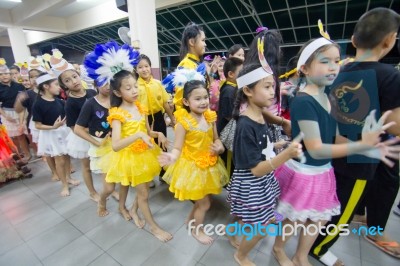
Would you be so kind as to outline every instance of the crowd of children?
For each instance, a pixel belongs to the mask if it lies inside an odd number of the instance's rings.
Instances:
[[[200,244],[209,245],[214,241],[201,227],[211,206],[211,197],[226,187],[231,214],[237,223],[266,225],[279,222],[283,225],[301,224],[319,229],[328,224],[342,225],[350,223],[358,205],[361,213],[366,209],[367,226],[379,226],[384,229],[399,188],[399,147],[397,138],[400,134],[400,72],[393,67],[378,62],[394,47],[400,23],[400,16],[390,9],[376,8],[363,15],[355,26],[352,42],[357,51],[354,60],[341,68],[340,48],[320,26],[321,37],[305,43],[296,57],[290,60],[287,73],[279,76],[281,35],[279,31],[261,27],[246,53],[241,45],[233,45],[227,53],[230,57],[204,57],[206,45],[205,31],[196,23],[189,23],[183,31],[178,69],[162,82],[152,77],[150,58],[127,45],[120,46],[114,41],[98,45],[84,59],[85,80],[93,79],[94,89],[88,89],[88,85],[81,77],[81,69],[69,64],[58,50],[41,58],[31,58],[29,62],[8,68],[2,59],[0,69],[0,177],[0,182],[19,177],[32,177],[25,165],[31,160],[30,143],[35,155],[44,158],[52,173],[52,181],[61,180],[61,197],[70,196],[69,185],[77,186],[81,183],[71,177],[71,157],[80,160],[83,180],[89,192],[89,197],[98,204],[97,215],[101,217],[108,215],[107,198],[111,195],[119,201],[119,211],[124,219],[133,221],[138,228],[148,227],[150,232],[163,243],[174,237],[154,220],[149,204],[149,189],[155,186],[153,180],[156,176],[168,185],[175,198],[192,201],[193,207],[187,217],[186,224],[193,222],[196,229],[190,233]],[[280,265],[311,265],[307,256],[312,255],[326,265],[345,265],[329,249],[339,237],[339,233],[309,235],[305,232],[300,235],[295,255],[289,259],[284,248],[291,235],[276,237],[272,252]],[[229,239],[234,248],[233,258],[240,265],[254,265],[248,254],[266,234],[256,234],[250,239],[244,237],[240,239],[229,234]],[[400,258],[400,245],[386,235],[366,236],[366,240],[396,258]],[[345,110],[353,96],[369,106],[349,112]],[[92,172],[103,176],[103,191],[97,192],[93,185]],[[130,186],[135,189],[135,200],[129,208],[125,205]],[[167,125],[174,127],[174,143],[167,143]],[[163,85],[172,86],[173,106],[169,95]]]

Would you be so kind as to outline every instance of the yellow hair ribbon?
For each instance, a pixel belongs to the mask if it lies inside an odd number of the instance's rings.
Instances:
[[[323,30],[323,25],[321,20],[319,18],[318,22],[318,26],[321,36],[329,40],[330,40],[330,36],[329,36],[328,32]]]

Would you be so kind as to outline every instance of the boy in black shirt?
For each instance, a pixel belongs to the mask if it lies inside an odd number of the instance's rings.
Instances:
[[[400,73],[390,65],[377,62],[393,49],[400,24],[400,16],[392,10],[385,8],[377,8],[371,10],[363,15],[356,24],[352,38],[352,45],[357,48],[355,61],[344,66],[335,82],[331,87],[330,96],[332,111],[338,122],[339,134],[345,136],[352,142],[361,139],[363,121],[370,111],[376,108],[378,117],[385,112],[391,110],[392,114],[387,118],[386,123],[393,121],[397,124],[389,128],[386,132],[395,136],[400,134]],[[326,226],[330,224],[342,225],[349,224],[360,201],[366,194],[368,214],[367,221],[369,227],[374,226],[384,228],[399,187],[399,169],[398,160],[393,161],[394,167],[388,167],[385,163],[359,155],[333,160],[333,164],[337,183],[337,193],[341,206],[341,215],[334,217]],[[311,250],[311,254],[327,265],[344,265],[341,261],[333,254],[329,250],[339,237],[340,230],[336,230],[336,234],[331,230],[330,234],[319,235]],[[379,235],[374,236],[366,236],[367,240],[394,257],[400,257],[400,247],[396,242],[392,242],[385,234]],[[387,243],[396,243],[388,248]],[[386,139],[390,136],[386,135],[382,139]]]
[[[243,64],[243,60],[235,57],[229,57],[226,61],[224,65],[223,70],[226,80],[222,84],[220,88],[219,104],[219,108],[217,120],[217,131],[219,135],[224,128],[228,123],[232,117],[235,99],[236,97],[237,85],[236,81],[238,74],[242,68]],[[231,177],[233,173],[234,168],[232,156],[232,152],[226,148],[223,154],[220,155],[223,160],[228,171]]]

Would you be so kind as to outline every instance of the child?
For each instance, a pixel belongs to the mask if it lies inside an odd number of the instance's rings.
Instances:
[[[227,199],[231,206],[230,213],[238,218],[241,223],[250,224],[260,223],[264,225],[275,221],[274,209],[280,192],[278,184],[274,176],[274,170],[289,159],[301,156],[301,146],[296,140],[285,150],[275,157],[271,158],[272,145],[268,138],[268,128],[263,117],[262,109],[273,104],[275,91],[274,86],[274,79],[269,66],[264,68],[259,64],[252,64],[244,66],[238,77],[237,82],[239,88],[232,117],[237,120],[233,149],[233,156],[235,169],[227,189],[229,193]],[[250,252],[262,237],[259,233],[248,241],[245,236],[239,244],[233,239],[229,240],[238,249],[234,256],[235,261],[241,265],[253,265],[248,256]],[[240,106],[243,102],[248,104],[245,111],[240,114]]]
[[[279,69],[281,57],[281,51],[280,46],[282,43],[282,36],[277,30],[269,29],[265,27],[260,27],[258,33],[250,45],[244,63],[244,65],[251,63],[256,63],[259,61],[258,50],[258,40],[265,39],[262,45],[263,53],[269,65],[274,73],[280,73]],[[270,127],[271,142],[279,142],[282,138],[282,129],[288,137],[291,133],[291,128],[290,121],[280,116],[280,84],[277,74],[274,78],[275,96],[276,98],[274,104],[267,109],[266,107],[263,113]]]
[[[162,166],[173,164],[167,170],[163,178],[170,186],[169,189],[179,201],[189,200],[196,201],[187,221],[195,220],[195,227],[203,224],[205,215],[210,206],[210,194],[219,194],[222,187],[228,182],[229,178],[222,161],[218,156],[224,151],[224,147],[218,137],[217,131],[215,126],[216,116],[215,112],[209,110],[209,97],[204,82],[197,80],[193,80],[185,83],[183,93],[183,108],[175,112],[175,116],[177,120],[177,124],[175,128],[175,138],[174,147],[171,153],[164,153],[159,159]],[[214,240],[205,234],[202,229],[192,231],[192,236],[202,244],[211,244]]]
[[[90,169],[93,173],[102,174],[104,183],[105,181],[105,174],[102,170],[99,164],[100,158],[111,152],[111,142],[109,137],[111,129],[109,127],[105,128],[102,126],[107,123],[108,111],[110,107],[110,90],[108,82],[102,86],[98,86],[96,81],[95,83],[99,93],[94,97],[87,100],[83,106],[76,123],[74,127],[74,131],[76,135],[89,142],[90,146],[88,153],[90,157]],[[118,193],[114,191],[111,195],[119,201]]]
[[[330,158],[342,157],[348,154],[364,153],[373,148],[379,141],[380,132],[392,124],[385,125],[382,130],[378,124],[371,132],[364,131],[361,141],[350,143],[341,136],[336,135],[337,124],[334,118],[330,115],[331,107],[324,87],[332,85],[339,72],[339,63],[340,59],[339,46],[326,38],[319,38],[305,44],[300,52],[297,68],[300,72],[300,85],[304,79],[307,83],[302,91],[298,92],[292,104],[292,135],[304,132],[304,141],[306,162],[302,163],[292,160],[287,162],[276,170],[275,174],[281,189],[281,195],[277,210],[285,219],[282,225],[283,229],[287,224],[303,224],[307,228],[311,226],[318,229],[334,216],[340,214],[340,205],[336,193],[336,182]],[[299,242],[294,256],[291,261],[285,254],[284,247],[290,236],[276,236],[273,252],[280,265],[311,265],[308,260],[308,254],[318,234],[308,234],[304,232],[299,235]],[[369,128],[375,119],[372,112],[365,122],[365,129]],[[379,122],[384,121],[385,117]]]
[[[240,44],[236,44],[232,46],[228,49],[228,58],[232,57],[236,57],[242,60],[243,62],[245,59],[245,53],[242,45]]]
[[[104,156],[99,163],[103,169],[107,172],[105,189],[102,193],[98,206],[98,216],[104,216],[108,214],[106,207],[106,198],[114,191],[115,183],[121,183],[120,191],[119,210],[126,220],[133,219],[138,228],[143,228],[146,221],[149,225],[151,233],[162,242],[166,242],[172,239],[172,235],[160,228],[153,218],[148,204],[149,191],[148,184],[161,170],[157,157],[162,150],[150,139],[156,137],[164,150],[168,139],[160,132],[155,132],[150,129],[145,111],[138,101],[137,79],[132,75],[133,67],[138,64],[139,53],[127,45],[120,46],[113,41],[103,45],[97,45],[94,53],[89,54],[85,60],[85,65],[91,67],[88,71],[90,77],[101,82],[109,82],[112,90],[111,101],[111,108],[107,120],[112,129],[112,150],[110,156]],[[129,185],[135,187],[136,195],[130,214],[125,206]],[[143,213],[145,222],[137,215],[138,208]],[[97,74],[96,70],[101,67],[103,71],[101,76]],[[113,60],[103,60],[108,57]]]
[[[57,175],[62,183],[61,197],[65,197],[70,195],[67,179],[70,168],[69,161],[67,158],[67,147],[66,138],[70,130],[65,125],[65,114],[63,102],[56,97],[61,91],[56,77],[43,73],[37,78],[37,80],[39,95],[33,106],[33,120],[37,129],[40,130],[38,144],[38,155],[49,156],[55,158],[55,164]]]
[[[219,111],[217,121],[217,132],[219,135],[231,119],[237,90],[237,86],[236,79],[239,73],[242,68],[243,61],[236,57],[229,57],[226,61],[224,65],[224,74],[227,80],[223,82],[220,89],[219,106]],[[221,157],[224,161],[230,176],[233,174],[233,161],[232,152],[227,149],[226,148]]]
[[[19,118],[19,114],[15,111],[14,106],[17,96],[21,92],[25,91],[25,88],[20,84],[16,82],[11,78],[11,74],[8,68],[4,59],[0,57],[0,104],[1,102],[0,111],[0,116],[1,116],[3,125],[6,127],[8,134],[12,139],[15,144],[18,148],[20,153],[22,151],[24,155],[24,161],[28,162],[31,156],[27,140],[25,134],[27,134],[27,130],[25,126],[25,122],[20,125]]]
[[[90,162],[88,153],[89,147],[89,143],[85,140],[76,135],[73,131],[83,105],[87,99],[94,97],[97,93],[93,90],[85,90],[82,85],[81,79],[78,72],[74,69],[72,65],[68,65],[70,66],[60,74],[58,78],[61,87],[68,92],[67,100],[65,105],[66,117],[66,125],[72,129],[72,131],[67,138],[68,146],[68,152],[69,156],[80,160],[82,165],[81,169],[84,181],[89,191],[90,197],[93,201],[98,202],[100,197],[93,185],[93,180],[90,169]],[[71,178],[70,181],[73,185],[79,185],[79,181]],[[105,125],[103,128],[108,129]]]
[[[20,80],[21,78],[20,73],[20,69],[17,65],[13,65],[9,68],[10,70],[11,78],[14,82],[18,83],[22,83],[20,81],[22,80]]]
[[[225,80],[225,76],[223,70],[224,65],[227,57],[223,56],[224,57],[215,56],[214,59],[213,63],[211,65],[211,72],[209,76],[210,78],[210,90],[209,88],[210,96],[210,109],[214,111],[218,112],[219,106],[218,107],[219,102],[220,90],[221,83]]]
[[[204,55],[206,46],[205,39],[205,34],[202,27],[192,22],[190,22],[185,28],[182,36],[182,40],[180,50],[180,57],[181,61],[178,66],[178,68],[195,69],[198,67],[202,60],[202,56]],[[174,99],[174,103],[177,110],[181,107],[182,102],[183,88],[179,88],[177,87],[175,92]]]
[[[289,119],[290,121],[290,104],[297,92],[296,90],[299,76],[296,68],[298,59],[297,56],[290,58],[286,69],[287,72],[283,74],[278,78],[283,79],[285,77],[286,81],[280,83],[281,89],[281,114],[285,119]]]
[[[332,94],[344,88],[341,84],[357,84],[363,79],[362,87],[357,92],[347,92],[348,98],[334,99],[333,103],[336,104],[335,113],[344,115],[345,119],[338,119],[338,126],[340,134],[347,135],[350,140],[355,141],[359,140],[362,132],[362,126],[346,122],[357,120],[360,113],[374,109],[380,109],[381,113],[391,110],[392,112],[387,121],[395,121],[396,125],[388,129],[388,133],[395,136],[400,136],[400,92],[399,88],[400,80],[400,73],[390,65],[377,62],[388,54],[393,48],[400,24],[400,15],[389,8],[375,8],[362,15],[355,26],[351,42],[356,49],[355,61],[346,64],[332,87]],[[350,223],[359,202],[363,199],[365,191],[369,188],[367,195],[367,220],[368,226],[379,226],[384,229],[399,188],[398,157],[395,166],[390,169],[383,163],[370,160],[364,156],[350,156],[346,158],[333,160],[333,164],[337,183],[337,192],[341,206],[342,214],[333,218],[329,224],[341,225]],[[340,265],[340,260],[329,250],[339,237],[338,233],[334,237],[320,235],[313,245],[312,254],[328,265]],[[367,240],[383,251],[398,258],[400,257],[400,245],[385,233],[381,235],[368,235]],[[354,99],[360,102],[360,107],[352,112],[346,113],[340,110],[340,103],[348,105]],[[383,136],[384,140],[389,136]]]
[[[140,56],[139,62],[136,68],[137,73],[139,76],[138,80],[139,96],[139,102],[144,106],[148,113],[148,117],[149,123],[151,129],[158,132],[162,132],[166,136],[167,134],[167,128],[164,119],[163,113],[166,112],[171,120],[171,126],[174,126],[175,120],[172,112],[168,103],[169,97],[161,82],[153,78],[151,72],[151,61],[146,55],[142,54]],[[160,181],[164,172],[162,169],[160,175],[159,173]],[[154,182],[152,181],[149,187],[154,187]],[[155,140],[157,144],[157,140],[155,139]]]

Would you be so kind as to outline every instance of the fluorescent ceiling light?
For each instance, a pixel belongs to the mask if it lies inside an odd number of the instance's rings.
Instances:
[[[23,1],[21,0],[5,0],[11,2],[15,2],[19,3]]]

